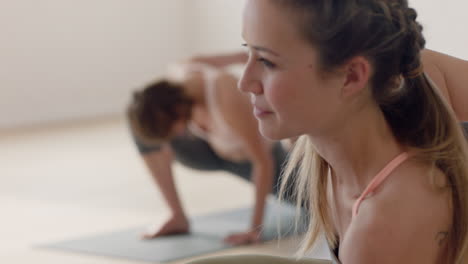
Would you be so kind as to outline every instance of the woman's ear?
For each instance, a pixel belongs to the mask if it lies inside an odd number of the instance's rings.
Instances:
[[[343,97],[347,97],[355,95],[359,93],[365,89],[368,85],[372,72],[372,68],[370,62],[365,58],[361,56],[358,56],[353,58],[345,65],[344,70],[344,81],[342,89],[342,93],[341,93]]]

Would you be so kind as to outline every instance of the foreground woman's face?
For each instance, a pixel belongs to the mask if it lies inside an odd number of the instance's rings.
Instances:
[[[280,139],[294,137],[304,134],[320,133],[321,128],[326,126],[327,116],[333,115],[334,108],[339,93],[332,82],[321,77],[317,61],[317,51],[312,45],[303,39],[298,26],[291,11],[286,11],[271,0],[248,0],[244,9],[243,22],[243,36],[250,56],[239,85],[240,90],[251,94],[254,107],[254,114],[258,120],[260,132],[266,137],[272,139]]]

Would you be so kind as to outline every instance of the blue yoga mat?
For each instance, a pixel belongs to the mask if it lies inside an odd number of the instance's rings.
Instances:
[[[252,208],[242,208],[191,218],[191,234],[163,237],[151,240],[139,240],[139,235],[146,226],[141,226],[117,231],[47,244],[42,247],[89,254],[149,262],[167,262],[217,251],[233,247],[223,242],[224,237],[234,232],[245,231],[249,226],[252,212]],[[262,233],[263,241],[278,239],[278,230],[282,237],[294,235],[295,210],[293,206],[269,201],[267,204]]]

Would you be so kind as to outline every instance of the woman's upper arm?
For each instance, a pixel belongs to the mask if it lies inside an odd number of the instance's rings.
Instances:
[[[168,144],[163,144],[159,150],[153,151],[146,153],[142,154],[145,162],[151,171],[153,173],[155,173],[159,170],[165,170],[169,169],[171,165],[174,158],[174,155],[171,146]]]
[[[395,215],[392,222],[387,220],[380,223],[374,223],[365,225],[359,224],[350,228],[349,232],[347,236],[348,241],[343,241],[343,245],[341,249],[340,256],[341,261],[346,264],[372,264],[376,263],[383,264],[390,264],[397,263],[402,264],[425,263],[434,263],[437,258],[434,254],[437,250],[437,244],[435,238],[437,231],[426,224],[428,221],[417,222],[411,218],[406,221],[414,221],[412,225],[401,223],[402,220],[400,215]]]
[[[448,101],[452,106],[459,120],[464,121],[468,121],[468,105],[466,102],[468,99],[468,61],[463,60],[444,54],[429,50],[425,50],[422,55],[422,59],[426,72],[429,76],[439,88]]]

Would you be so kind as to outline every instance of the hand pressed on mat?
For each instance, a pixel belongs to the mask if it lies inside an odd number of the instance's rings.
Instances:
[[[253,229],[255,230],[250,230],[245,232],[235,233],[228,236],[224,239],[224,242],[233,245],[240,245],[253,244],[261,242],[260,233],[261,232],[257,229]]]

